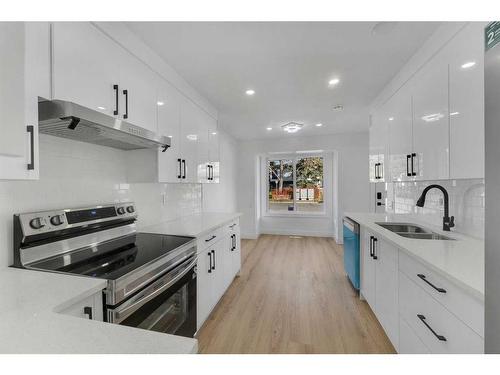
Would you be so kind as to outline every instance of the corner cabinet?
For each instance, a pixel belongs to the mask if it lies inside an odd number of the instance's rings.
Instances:
[[[38,141],[38,98],[48,98],[50,94],[50,48],[50,28],[49,23],[41,22],[2,22],[0,26],[0,51],[2,66],[0,73],[0,84],[2,88],[0,95],[0,119],[2,134],[0,138],[0,179],[9,179],[30,180],[39,178]]]

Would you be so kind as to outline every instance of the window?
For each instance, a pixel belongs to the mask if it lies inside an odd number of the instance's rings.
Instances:
[[[312,156],[300,155],[292,158],[267,158],[267,165],[268,182],[267,191],[267,211],[270,213],[289,213],[320,214],[325,212],[324,197],[323,189],[324,183],[324,156]]]

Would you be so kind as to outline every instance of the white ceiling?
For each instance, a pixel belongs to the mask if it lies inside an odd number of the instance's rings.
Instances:
[[[281,136],[301,136],[366,130],[368,126],[368,105],[405,63],[437,28],[440,23],[420,22],[401,22],[380,27],[377,33],[372,32],[375,22],[146,22],[126,23],[137,34],[219,110],[219,124],[229,133],[238,139],[255,139]],[[304,129],[293,135],[284,133],[278,126],[290,121],[305,123]],[[328,88],[328,80],[334,77],[340,78],[340,84],[333,88]],[[254,89],[257,93],[251,97],[245,95],[245,89]],[[345,109],[336,113],[332,107],[341,103]],[[313,126],[319,122],[324,125],[320,128]],[[265,127],[273,127],[273,131],[267,131]]]

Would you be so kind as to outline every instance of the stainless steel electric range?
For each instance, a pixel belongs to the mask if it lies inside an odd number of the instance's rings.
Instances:
[[[123,203],[91,207],[18,214],[14,215],[14,266],[34,270],[53,272],[98,278],[107,280],[107,285],[103,292],[104,318],[108,322],[189,337],[193,337],[196,329],[196,242],[194,238],[188,237],[142,233],[136,231],[137,212],[134,203]]]

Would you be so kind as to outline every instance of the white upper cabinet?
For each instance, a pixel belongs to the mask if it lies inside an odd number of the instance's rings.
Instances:
[[[177,90],[165,82],[162,82],[158,92],[157,101],[158,130],[159,134],[170,138],[172,144],[164,153],[162,149],[158,149],[158,178],[159,182],[180,182],[181,178],[181,140],[180,135],[181,131],[180,124],[181,96]]]
[[[448,76],[448,62],[444,54],[438,54],[418,72],[412,79],[413,107],[413,150],[416,154],[413,159],[413,174],[416,174],[416,179],[436,180],[449,178],[449,147],[450,143],[449,134]]]
[[[484,26],[480,23],[471,23],[448,44],[446,53],[449,57],[450,134],[450,178],[484,178],[484,47]]]
[[[389,173],[390,181],[405,181],[413,179],[411,172],[411,156],[413,148],[412,123],[412,100],[410,90],[408,86],[403,86],[389,99],[385,105],[385,115],[388,122],[389,156]]]
[[[157,101],[159,77],[148,66],[124,50],[125,57],[123,63],[119,63],[120,71],[120,105],[121,109],[119,117],[133,124],[154,132],[158,132],[157,119]]]
[[[0,128],[2,132],[0,139],[0,179],[39,179],[38,142],[38,98],[48,98],[50,94],[50,29],[48,23],[40,22],[5,22],[0,24],[0,57],[1,61],[0,78]]]
[[[123,88],[120,84],[120,66],[125,55],[125,51],[90,23],[86,22],[69,22],[67,23],[54,23],[52,32],[53,54],[52,58],[53,64],[53,99],[67,100],[78,104],[110,115],[123,116],[125,108],[120,106],[120,100]]]
[[[181,105],[181,134],[180,132],[181,156],[182,182],[186,182],[190,183],[197,182],[199,173],[198,168],[199,164],[199,155],[203,154],[202,148],[207,146],[207,137],[206,130],[203,129],[203,117],[200,115],[201,109],[190,100],[182,96]]]
[[[369,172],[370,182],[385,182],[385,172],[387,171],[388,163],[387,165],[388,157],[388,130],[387,117],[385,111],[385,107],[382,107],[371,116],[371,121],[369,131]]]

